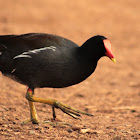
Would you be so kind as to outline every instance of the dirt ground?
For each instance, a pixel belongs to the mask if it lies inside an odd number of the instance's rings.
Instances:
[[[55,140],[65,140],[69,139],[84,140],[136,140],[140,139],[140,53],[140,47],[139,43],[140,31],[140,20],[139,16],[140,10],[140,1],[136,0],[119,0],[115,1],[97,0],[73,0],[69,1],[65,0],[14,0],[0,0],[0,34],[18,34],[34,32],[41,32],[55,34],[68,38],[80,45],[93,35],[100,34],[106,36],[111,40],[113,52],[117,61],[116,65],[107,58],[102,58],[99,62],[96,71],[85,81],[77,85],[71,87],[60,89],[42,88],[44,89],[36,89],[35,94],[37,97],[52,98],[60,101],[81,110],[94,114],[94,116],[92,117],[82,115],[82,120],[75,120],[57,109],[56,112],[58,120],[57,122],[67,123],[71,125],[71,126],[59,124],[54,125],[46,124],[42,124],[38,125],[29,123],[22,126],[21,123],[30,117],[29,107],[28,102],[25,98],[27,87],[17,83],[7,78],[0,74],[0,139],[17,140],[38,139]],[[50,106],[42,104],[36,103],[36,105],[38,116],[40,120],[51,120],[52,116],[52,110]]]

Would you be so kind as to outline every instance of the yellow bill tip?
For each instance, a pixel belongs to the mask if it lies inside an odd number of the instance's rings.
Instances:
[[[111,58],[111,59],[115,64],[116,62],[115,58]]]

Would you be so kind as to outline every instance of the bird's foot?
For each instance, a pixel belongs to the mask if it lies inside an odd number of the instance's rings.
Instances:
[[[81,111],[76,109],[65,104],[61,103],[57,101],[55,101],[53,107],[53,113],[54,121],[56,116],[55,113],[54,108],[58,108],[62,110],[62,111],[75,119],[80,119],[81,115],[80,114],[91,116],[92,116],[94,115]]]
[[[37,119],[29,119],[21,123],[21,125],[25,125],[30,122],[32,122],[34,124],[39,124],[41,122]]]
[[[62,126],[71,126],[73,125],[63,122],[59,122],[54,120],[54,119],[42,121],[42,122],[38,120],[29,119],[21,123],[21,125],[25,125],[30,122],[32,122],[34,124],[48,124],[52,126],[59,126],[57,125]]]

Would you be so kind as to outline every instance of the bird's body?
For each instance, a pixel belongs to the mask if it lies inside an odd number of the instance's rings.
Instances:
[[[109,52],[104,44],[108,44],[105,37],[101,36],[96,36],[91,38],[87,41],[80,47],[78,45],[71,41],[62,37],[54,35],[39,33],[30,33],[32,34],[14,35],[10,35],[0,36],[0,70],[3,75],[10,77],[15,80],[27,86],[32,89],[45,87],[60,88],[70,86],[81,82],[91,75],[94,71],[96,67],[98,61],[101,57],[106,55],[106,51],[109,58],[114,59],[113,55],[112,55],[110,49]],[[50,105],[55,106],[55,105],[50,103]],[[35,100],[36,103],[40,101]]]
[[[95,69],[97,62],[91,61],[90,62],[87,56],[86,55],[88,54],[83,55],[81,51],[79,46],[71,41],[64,38],[52,35],[46,34],[25,34],[27,35],[13,36],[9,36],[9,38],[5,35],[6,39],[0,40],[0,43],[6,47],[5,49],[7,49],[1,54],[2,60],[2,62],[0,57],[0,67],[3,63],[4,65],[0,69],[3,74],[7,76],[12,77],[23,84],[27,85],[27,86],[35,88],[38,87],[47,87],[60,88],[70,86],[78,83],[86,79]]]

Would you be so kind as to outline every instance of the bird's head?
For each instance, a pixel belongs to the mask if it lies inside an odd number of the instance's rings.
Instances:
[[[96,35],[98,36],[95,36],[86,41],[82,46],[85,50],[86,51],[88,52],[89,57],[97,58],[98,59],[102,57],[102,56],[106,56],[110,58],[112,61],[116,63],[116,61],[112,52],[111,47],[111,42],[105,37],[100,35]]]

